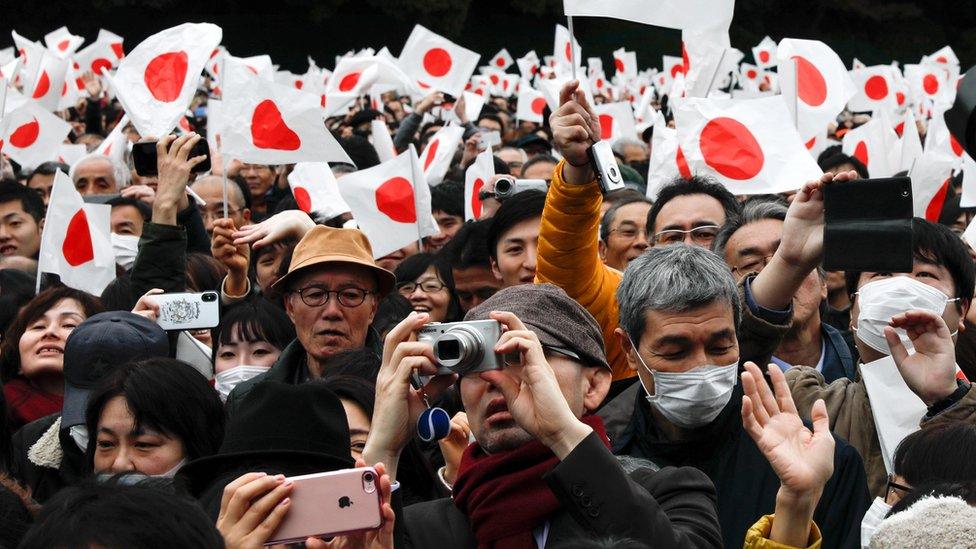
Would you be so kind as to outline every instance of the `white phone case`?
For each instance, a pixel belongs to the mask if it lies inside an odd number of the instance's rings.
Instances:
[[[155,295],[151,297],[159,306],[159,316],[156,322],[165,330],[193,330],[216,327],[219,322],[219,294],[213,291],[200,293],[176,293]]]

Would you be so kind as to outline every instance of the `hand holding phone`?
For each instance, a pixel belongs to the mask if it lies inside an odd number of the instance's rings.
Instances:
[[[216,327],[219,322],[219,293],[211,291],[199,293],[176,293],[152,295],[151,299],[155,303],[158,314],[156,321],[165,330],[196,330]]]
[[[835,182],[824,188],[824,252],[823,265],[826,270],[843,270],[881,272],[911,272],[913,267],[912,234],[913,199],[910,179],[906,177],[888,178]]]
[[[135,170],[140,176],[153,176],[158,175],[158,169],[157,140],[135,142],[132,147],[132,157]],[[206,156],[204,160],[191,167],[191,173],[201,173],[210,171],[211,166],[209,146],[206,140],[201,139],[192,146],[187,158],[193,158],[201,156]]]

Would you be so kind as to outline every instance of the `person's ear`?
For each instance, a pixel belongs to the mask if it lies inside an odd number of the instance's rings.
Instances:
[[[960,314],[958,324],[958,331],[962,332],[966,330],[965,324],[966,318],[972,304],[972,300],[959,300],[959,306]]]
[[[601,366],[593,368],[586,368],[585,377],[587,382],[583,394],[583,401],[585,412],[592,412],[598,408],[603,402],[609,392],[612,380],[612,372],[608,369]]]
[[[285,312],[294,325],[295,322],[293,302],[292,300],[295,294],[289,293],[284,296],[283,300],[282,300],[285,308]],[[375,308],[374,311],[375,314]]]
[[[246,208],[245,207],[242,211],[242,217],[245,221],[246,223],[244,224],[250,224],[251,220],[251,213],[250,209]]]
[[[490,258],[491,269],[492,273],[499,283],[503,283],[503,279],[502,274],[499,269],[496,259],[493,257]]]
[[[624,331],[623,329],[618,327],[614,331],[614,335],[618,340],[624,352],[629,369],[633,371],[638,371],[638,366],[635,356],[636,350],[633,346],[630,339]]]
[[[598,254],[601,261],[606,262],[607,245],[602,239],[598,241]]]

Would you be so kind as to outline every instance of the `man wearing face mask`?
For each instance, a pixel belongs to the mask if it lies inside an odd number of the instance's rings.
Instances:
[[[773,513],[780,484],[774,470],[741,423],[742,389],[736,382],[740,362],[768,357],[740,344],[739,320],[742,313],[741,291],[728,268],[718,256],[704,248],[679,244],[653,248],[630,263],[616,294],[620,307],[620,326],[615,333],[626,352],[627,362],[640,379],[598,411],[607,424],[614,453],[648,459],[662,466],[694,466],[707,474],[716,486],[718,511],[724,547],[739,547],[756,517]],[[833,473],[813,516],[824,535],[824,547],[855,547],[858,539],[861,516],[869,502],[864,470],[856,450],[837,438],[833,455]]]
[[[129,270],[134,262],[138,252],[138,245],[145,222],[149,220],[152,214],[151,208],[143,202],[134,198],[120,196],[112,199],[107,202],[112,208],[110,221],[111,225],[111,239],[116,258],[116,263],[125,270]]]

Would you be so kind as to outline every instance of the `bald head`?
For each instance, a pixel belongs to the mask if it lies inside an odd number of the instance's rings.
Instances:
[[[221,177],[215,176],[207,176],[198,179],[189,187],[208,204],[199,207],[206,229],[210,234],[214,220],[223,217],[224,202],[223,195],[223,181]],[[239,186],[232,181],[228,181],[227,190],[227,199],[228,217],[232,219],[238,228],[250,223],[250,210],[245,207],[245,198]]]
[[[69,175],[81,195],[117,194],[120,189],[127,184],[127,175],[122,167],[117,165],[108,157],[98,154],[89,154],[78,161],[70,169]]]

